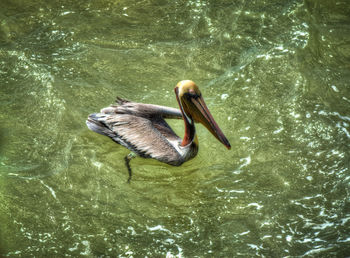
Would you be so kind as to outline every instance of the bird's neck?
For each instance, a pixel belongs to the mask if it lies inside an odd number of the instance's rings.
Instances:
[[[198,139],[197,139],[195,127],[194,122],[192,119],[185,115],[183,115],[183,117],[185,125],[185,132],[184,137],[182,141],[181,146],[186,146],[191,143],[194,142],[198,145]]]

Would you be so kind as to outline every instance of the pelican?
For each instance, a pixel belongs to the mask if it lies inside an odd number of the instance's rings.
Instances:
[[[230,144],[217,124],[208,109],[204,101],[201,93],[197,85],[192,80],[185,80],[179,82],[174,89],[177,101],[180,109],[150,104],[136,103],[117,97],[117,103],[101,110],[100,113],[94,113],[89,115],[86,123],[89,129],[95,132],[110,137],[113,141],[133,151],[124,158],[129,174],[128,182],[130,182],[132,175],[132,171],[129,163],[131,159],[137,155],[144,158],[152,158],[170,165],[179,166],[196,156],[198,151],[198,141],[195,126],[195,122],[202,123],[227,149],[231,148]],[[185,131],[183,139],[176,135],[164,119],[184,119]]]

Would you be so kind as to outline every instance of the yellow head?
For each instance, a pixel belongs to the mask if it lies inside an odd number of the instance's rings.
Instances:
[[[197,85],[193,81],[189,80],[185,80],[178,83],[175,88],[175,93],[181,110],[184,115],[184,119],[187,119],[190,123],[193,121],[201,123],[222,143],[229,149],[231,148],[230,143],[224,135],[212,116],[207,107],[205,103],[201,93]]]

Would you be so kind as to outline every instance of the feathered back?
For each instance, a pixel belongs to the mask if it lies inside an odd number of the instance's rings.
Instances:
[[[148,104],[137,103],[117,97],[116,104],[110,106],[101,110],[100,113],[95,113],[90,115],[86,123],[90,130],[94,131],[100,134],[108,136],[116,142],[126,147],[140,156],[146,158],[153,158],[165,163],[177,166],[190,158],[186,156],[186,149],[182,152],[179,146],[181,139],[174,132],[163,118],[172,118],[181,119],[182,117],[180,110],[173,108],[163,106]]]

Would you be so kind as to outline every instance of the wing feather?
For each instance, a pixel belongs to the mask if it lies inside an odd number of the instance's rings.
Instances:
[[[154,120],[126,114],[118,114],[114,115],[107,115],[103,123],[112,132],[107,135],[115,141],[126,147],[140,156],[146,158],[153,158],[172,165],[179,165],[183,163],[183,158],[173,145],[165,138],[171,134],[171,138],[179,142],[181,139],[176,134],[172,132],[171,128],[161,127],[160,124],[162,124],[161,119],[166,124],[164,120],[160,118]],[[162,134],[162,132],[156,128],[156,126],[163,128],[163,134],[166,130],[167,135]]]
[[[170,127],[163,118],[183,118],[180,110],[168,107],[148,104],[137,103],[118,98],[117,104],[103,109],[98,113],[92,114],[88,117],[87,124],[90,129],[98,133],[105,135],[144,158],[153,158],[165,163],[176,166],[180,165],[185,161],[183,156],[179,152],[179,148],[173,145],[179,144],[181,140]]]

